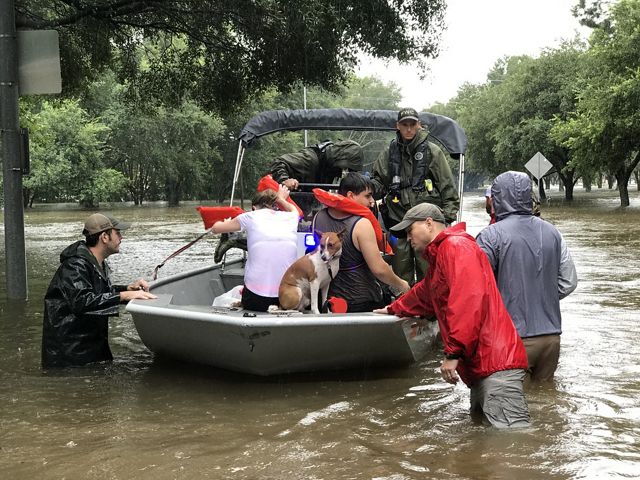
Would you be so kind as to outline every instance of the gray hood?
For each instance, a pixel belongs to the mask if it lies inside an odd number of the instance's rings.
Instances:
[[[492,184],[491,189],[492,202],[497,222],[511,214],[522,215],[532,215],[532,184],[528,175],[522,172],[508,171],[496,177]]]

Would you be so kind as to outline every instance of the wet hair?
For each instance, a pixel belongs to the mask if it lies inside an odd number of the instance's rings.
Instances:
[[[370,179],[370,178],[358,172],[349,172],[341,179],[338,190],[338,194],[345,196],[350,191],[357,195],[367,190],[371,190],[373,193],[373,184]]]
[[[274,208],[277,198],[277,192],[272,189],[267,189],[260,192],[256,192],[252,199],[252,206],[257,209],[262,208]]]
[[[96,246],[100,237],[103,233],[107,233],[110,237],[113,229],[108,229],[108,230],[85,236],[85,243],[87,247],[91,247]]]

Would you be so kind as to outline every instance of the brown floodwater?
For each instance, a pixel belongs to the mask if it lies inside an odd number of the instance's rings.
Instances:
[[[44,372],[39,368],[43,295],[63,247],[78,239],[87,211],[39,207],[24,214],[30,297],[26,303],[5,300],[4,249],[0,255],[0,469],[3,479],[386,479],[514,479],[639,478],[640,465],[640,199],[633,189],[631,208],[619,209],[616,193],[596,191],[579,194],[573,205],[566,205],[556,190],[542,216],[559,227],[568,244],[579,272],[579,288],[562,303],[564,329],[560,364],[554,384],[527,390],[533,426],[521,431],[497,431],[472,423],[468,414],[469,390],[463,385],[451,386],[441,381],[438,370],[441,354],[436,351],[417,364],[404,368],[258,378],[187,364],[155,361],[139,338],[128,313],[111,320],[110,341],[115,358],[113,365]],[[121,254],[110,258],[116,283],[150,275],[155,265],[204,230],[194,207],[166,208],[144,206],[111,208],[116,215],[134,223],[123,239]],[[170,262],[159,272],[162,277],[212,261],[214,238],[206,238]],[[465,216],[469,232],[476,235],[488,222],[481,193],[465,195]]]

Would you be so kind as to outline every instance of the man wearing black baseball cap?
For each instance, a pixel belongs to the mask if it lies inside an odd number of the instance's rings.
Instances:
[[[120,303],[135,299],[152,299],[156,297],[150,293],[148,283],[141,279],[128,285],[112,285],[109,276],[109,267],[106,260],[110,255],[118,253],[122,237],[122,231],[129,228],[130,224],[121,221],[106,213],[95,213],[86,220],[83,230],[85,240],[78,241],[69,246],[61,253],[60,260],[61,264],[54,275],[45,294],[42,347],[42,366],[50,367],[78,366],[101,361],[109,361],[113,359],[108,342],[108,317],[118,315],[118,307]]]
[[[442,208],[446,222],[451,223],[455,220],[459,207],[459,199],[456,184],[447,160],[448,155],[438,146],[428,140],[428,131],[423,128],[419,114],[414,108],[403,108],[398,113],[396,127],[396,137],[391,143],[388,149],[383,150],[375,162],[372,179],[375,188],[374,195],[376,199],[383,199],[381,210],[386,227],[389,228],[398,223],[409,209],[419,204],[428,203],[436,205]],[[413,252],[405,238],[398,238],[394,251],[392,265],[395,273],[411,284],[424,277],[426,265],[424,260]]]
[[[485,254],[465,230],[466,226],[463,222],[447,228],[442,210],[435,205],[423,203],[408,210],[401,221],[390,230],[397,232],[404,230],[412,247],[428,260],[428,274],[407,293],[377,313],[389,313],[402,317],[437,317],[444,348],[444,358],[440,367],[442,378],[450,384],[456,384],[460,378],[471,390],[471,411],[498,428],[529,426],[529,413],[523,390],[523,382],[527,365],[526,351],[498,290],[492,268]]]

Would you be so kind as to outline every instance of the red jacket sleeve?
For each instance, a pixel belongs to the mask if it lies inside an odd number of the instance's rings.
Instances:
[[[486,306],[484,291],[486,281],[481,262],[474,244],[466,239],[452,238],[442,244],[438,253],[438,266],[442,273],[442,277],[446,279],[447,287],[446,298],[442,298],[443,318],[446,322],[443,338],[445,354],[458,354],[468,359],[474,356],[477,348],[484,310]]]
[[[389,313],[402,317],[424,317],[433,316],[434,312],[427,277],[421,281],[417,283],[405,294],[388,306]]]

